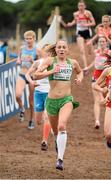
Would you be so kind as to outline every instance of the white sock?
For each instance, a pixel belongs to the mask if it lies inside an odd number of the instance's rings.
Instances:
[[[57,139],[58,155],[58,159],[64,160],[63,159],[63,157],[65,152],[67,139],[67,132],[65,131],[60,131],[62,132],[58,132]]]
[[[25,112],[25,110],[24,105],[20,110],[20,111]]]

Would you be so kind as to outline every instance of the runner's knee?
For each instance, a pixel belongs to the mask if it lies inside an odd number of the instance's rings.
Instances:
[[[16,96],[16,100],[19,100],[20,99],[22,95],[19,93],[17,93]]]
[[[58,131],[65,131],[66,130],[66,126],[64,124],[60,124],[59,126],[58,124]]]

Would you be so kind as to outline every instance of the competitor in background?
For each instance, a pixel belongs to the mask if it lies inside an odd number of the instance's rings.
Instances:
[[[103,16],[102,17],[102,23],[97,26],[95,32],[97,33],[89,40],[88,44],[91,44],[92,42],[92,44],[96,41],[98,37],[105,36],[107,38],[108,44],[108,45],[110,48],[111,50],[111,17],[109,15],[105,15]]]
[[[50,123],[48,119],[47,113],[45,109],[45,104],[46,98],[48,94],[50,87],[48,78],[46,77],[42,79],[35,81],[33,80],[31,76],[37,71],[38,67],[42,65],[42,64],[48,56],[53,56],[55,53],[55,45],[45,45],[42,49],[42,58],[35,61],[31,67],[28,71],[26,75],[27,80],[33,85],[31,86],[35,85],[34,94],[34,119],[37,123],[39,125],[44,122],[43,127],[43,139],[41,145],[41,150],[47,150],[48,148],[48,138],[50,133],[51,127]],[[49,75],[49,72],[46,71],[42,74],[40,75],[36,77],[38,78],[42,78],[42,76],[41,75],[45,76]]]
[[[107,68],[103,71],[101,75],[95,83],[93,87],[94,89],[100,91],[98,92],[104,93],[104,89],[103,88],[102,89],[100,85],[104,80],[108,89],[108,92],[104,100],[104,104],[106,105],[106,108],[104,122],[104,132],[106,139],[107,143],[107,147],[111,148],[111,67]]]
[[[55,136],[56,147],[57,153],[57,158],[56,169],[63,170],[63,157],[65,152],[67,140],[67,129],[66,129],[69,118],[74,107],[75,108],[79,106],[79,104],[78,103],[74,101],[71,91],[71,79],[72,71],[75,70],[73,71],[77,74],[77,78],[74,82],[78,85],[82,83],[81,82],[83,78],[83,73],[77,61],[76,60],[67,58],[69,51],[68,45],[66,41],[62,40],[59,40],[56,44],[56,48],[55,48],[57,56],[47,58],[38,70],[38,72],[42,72],[46,69],[50,70],[50,71],[56,66],[60,67],[59,68],[59,72],[55,74],[53,74],[49,76],[50,88],[47,99],[46,100],[46,108],[51,125],[53,131]]]
[[[19,105],[20,109],[20,111],[19,118],[21,122],[24,121],[24,117],[25,109],[21,98],[24,90],[26,86],[27,83],[28,85],[28,81],[26,79],[25,75],[31,66],[35,59],[36,60],[39,55],[40,57],[40,50],[36,48],[35,43],[36,38],[35,31],[34,33],[31,29],[30,31],[27,31],[24,33],[25,45],[20,48],[20,50],[16,64],[21,65],[21,69],[18,77],[16,83],[16,99]],[[29,98],[30,112],[29,123],[28,127],[29,129],[33,129],[34,128],[33,117],[33,96],[34,88],[29,82],[29,94],[30,92]]]
[[[93,73],[92,82],[92,87],[93,85],[97,80],[105,68],[111,65],[111,49],[110,51],[107,47],[107,44],[108,42],[106,37],[105,36],[101,36],[100,38],[99,36],[98,43],[98,48],[94,51],[95,55],[95,58],[93,62],[89,65],[88,69],[90,69],[94,64],[95,69]],[[104,101],[104,98],[102,93],[93,89],[92,89],[94,100],[94,107],[95,123],[95,127],[97,130],[100,126],[100,113],[102,101]],[[104,87],[104,93],[107,92],[107,88]],[[104,82],[103,84],[100,85],[103,86],[104,86]]]
[[[85,50],[85,41],[91,38],[92,35],[91,31],[91,27],[94,26],[95,26],[95,22],[94,18],[92,14],[89,10],[86,10],[86,6],[84,1],[80,0],[82,1],[79,1],[78,6],[78,11],[77,11],[74,13],[73,14],[74,18],[73,21],[68,23],[67,26],[68,27],[72,27],[70,26],[76,25],[76,30],[77,42],[80,52],[81,58],[83,61],[84,65],[84,69],[87,69],[87,60]]]

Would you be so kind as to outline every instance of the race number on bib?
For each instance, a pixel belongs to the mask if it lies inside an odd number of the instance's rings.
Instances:
[[[54,74],[54,76],[53,76],[55,80],[70,80],[72,73],[72,68],[71,64],[62,64],[64,65],[60,64],[59,67],[60,67],[60,71],[59,72]]]

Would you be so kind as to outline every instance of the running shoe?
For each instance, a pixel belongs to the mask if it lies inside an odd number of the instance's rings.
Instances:
[[[19,118],[20,122],[23,122],[24,120],[24,116],[25,112],[24,111],[20,111]]]
[[[61,170],[62,172],[63,168],[63,161],[60,159],[58,159],[56,165],[56,169]]]
[[[111,148],[111,142],[107,141],[106,143],[108,148]]]
[[[95,123],[95,129],[99,129],[100,127],[100,123],[101,122],[97,121]]]
[[[47,141],[42,141],[41,146],[41,150],[46,151],[47,151],[48,147],[47,143],[45,142]]]
[[[28,129],[32,130],[33,128],[34,130],[34,122],[33,121],[29,121]]]

